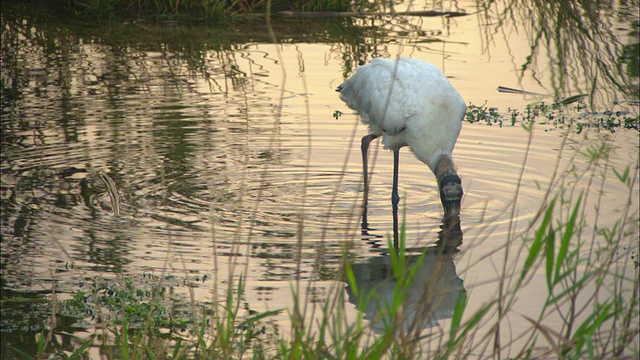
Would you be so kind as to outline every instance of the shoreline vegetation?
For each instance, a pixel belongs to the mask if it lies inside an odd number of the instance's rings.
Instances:
[[[222,24],[231,20],[246,17],[318,18],[372,17],[389,16],[448,17],[457,17],[470,15],[463,11],[442,11],[438,10],[406,11],[398,12],[393,9],[393,1],[364,1],[332,0],[317,1],[299,0],[277,1],[253,0],[232,1],[224,0],[187,0],[183,1],[161,0],[60,0],[48,1],[30,0],[29,4],[41,4],[55,11],[72,14],[80,18],[102,20],[140,18],[193,22],[201,21]]]

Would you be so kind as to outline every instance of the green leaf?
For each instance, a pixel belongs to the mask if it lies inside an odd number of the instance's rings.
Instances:
[[[545,241],[545,236],[546,230],[549,226],[553,212],[555,206],[556,198],[554,198],[546,209],[544,218],[540,226],[536,232],[535,236],[522,270],[521,273],[518,286],[527,274],[537,258],[538,258],[540,252]]]
[[[574,348],[578,353],[574,355],[580,357],[579,353],[585,343],[586,342],[590,342],[592,336],[600,326],[614,314],[610,311],[613,303],[608,303],[596,309],[592,314],[590,314],[587,318],[574,333],[572,339],[575,344]],[[572,349],[570,348],[563,351],[563,355],[565,355]]]
[[[173,351],[171,358],[173,359],[177,359],[178,357],[178,355],[182,345],[182,338],[178,337],[177,338],[176,343],[175,343]]]
[[[467,324],[464,327],[462,331],[458,336],[454,338],[450,338],[449,342],[447,346],[447,350],[441,358],[445,359],[449,358],[450,355],[465,338],[470,331],[478,330],[475,327],[489,311],[492,307],[494,303],[491,303],[486,305],[474,314]]]
[[[69,360],[73,360],[78,359],[83,355],[84,351],[92,345],[93,345],[93,340],[95,336],[95,335],[83,343],[80,347],[69,356]]]
[[[345,267],[345,275],[350,286],[356,298],[360,297],[359,296],[357,285],[351,264],[347,261]]]
[[[554,304],[562,300],[566,300],[565,297],[573,292],[577,289],[581,288],[585,283],[591,279],[593,273],[587,273],[581,278],[573,282],[559,294],[550,299],[549,300],[549,305]]]
[[[628,164],[622,173],[619,173],[614,166],[613,168],[612,168],[615,175],[622,183],[627,184],[628,184],[630,168]]]
[[[152,350],[149,346],[149,345],[145,343],[144,345],[143,343],[143,347],[145,351],[146,356],[147,354],[147,359],[152,360],[156,360],[156,358]]]
[[[460,326],[463,314],[465,309],[466,309],[467,303],[468,298],[465,291],[462,291],[458,297],[455,305],[453,314],[452,315],[451,321],[450,338],[454,338],[457,331]]]
[[[572,212],[570,219],[565,228],[565,232],[561,241],[560,246],[556,260],[555,267],[554,284],[557,284],[560,279],[560,271],[562,267],[562,264],[566,262],[567,258],[567,254],[571,238],[572,238],[576,225],[576,220],[579,208],[582,200],[583,192],[581,192]]]
[[[553,268],[555,252],[555,232],[551,226],[548,233],[546,240],[546,278],[549,292],[551,295],[554,284],[552,280]]]
[[[24,351],[12,346],[11,345],[11,349],[16,352],[16,353],[24,358],[24,359],[35,360],[35,358],[31,357],[29,354]]]
[[[126,317],[123,317],[123,320],[121,330],[121,342],[120,346],[121,358],[125,360],[129,359],[129,349],[128,330]]]
[[[261,313],[246,319],[241,323],[240,323],[239,327],[245,326],[253,322],[256,322],[268,317],[279,314],[280,313],[286,309],[278,309],[276,310],[272,310]]]

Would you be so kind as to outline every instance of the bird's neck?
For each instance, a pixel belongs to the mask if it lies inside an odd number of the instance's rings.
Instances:
[[[448,174],[457,174],[452,158],[448,155],[442,155],[438,160],[436,165],[435,174],[439,184],[443,178]]]

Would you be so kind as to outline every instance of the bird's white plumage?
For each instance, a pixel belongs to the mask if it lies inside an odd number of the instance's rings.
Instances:
[[[370,133],[382,137],[385,148],[394,150],[407,145],[421,161],[428,165],[431,170],[435,172],[438,159],[443,155],[451,155],[462,126],[462,122],[466,109],[465,102],[449,82],[445,75],[434,65],[417,59],[403,58],[396,60],[376,58],[369,63],[358,68],[354,74],[339,87],[340,97],[349,107],[359,113],[364,123],[369,125]]]

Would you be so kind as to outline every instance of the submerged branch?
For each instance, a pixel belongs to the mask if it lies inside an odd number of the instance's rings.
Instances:
[[[427,10],[423,11],[388,12],[369,12],[371,11],[363,12],[356,11],[346,12],[329,12],[325,11],[317,12],[306,12],[286,11],[282,11],[278,13],[282,17],[305,18],[334,17],[354,17],[377,16],[411,16],[434,17],[444,16],[445,17],[458,17],[470,15],[471,13],[452,11],[446,11]]]

